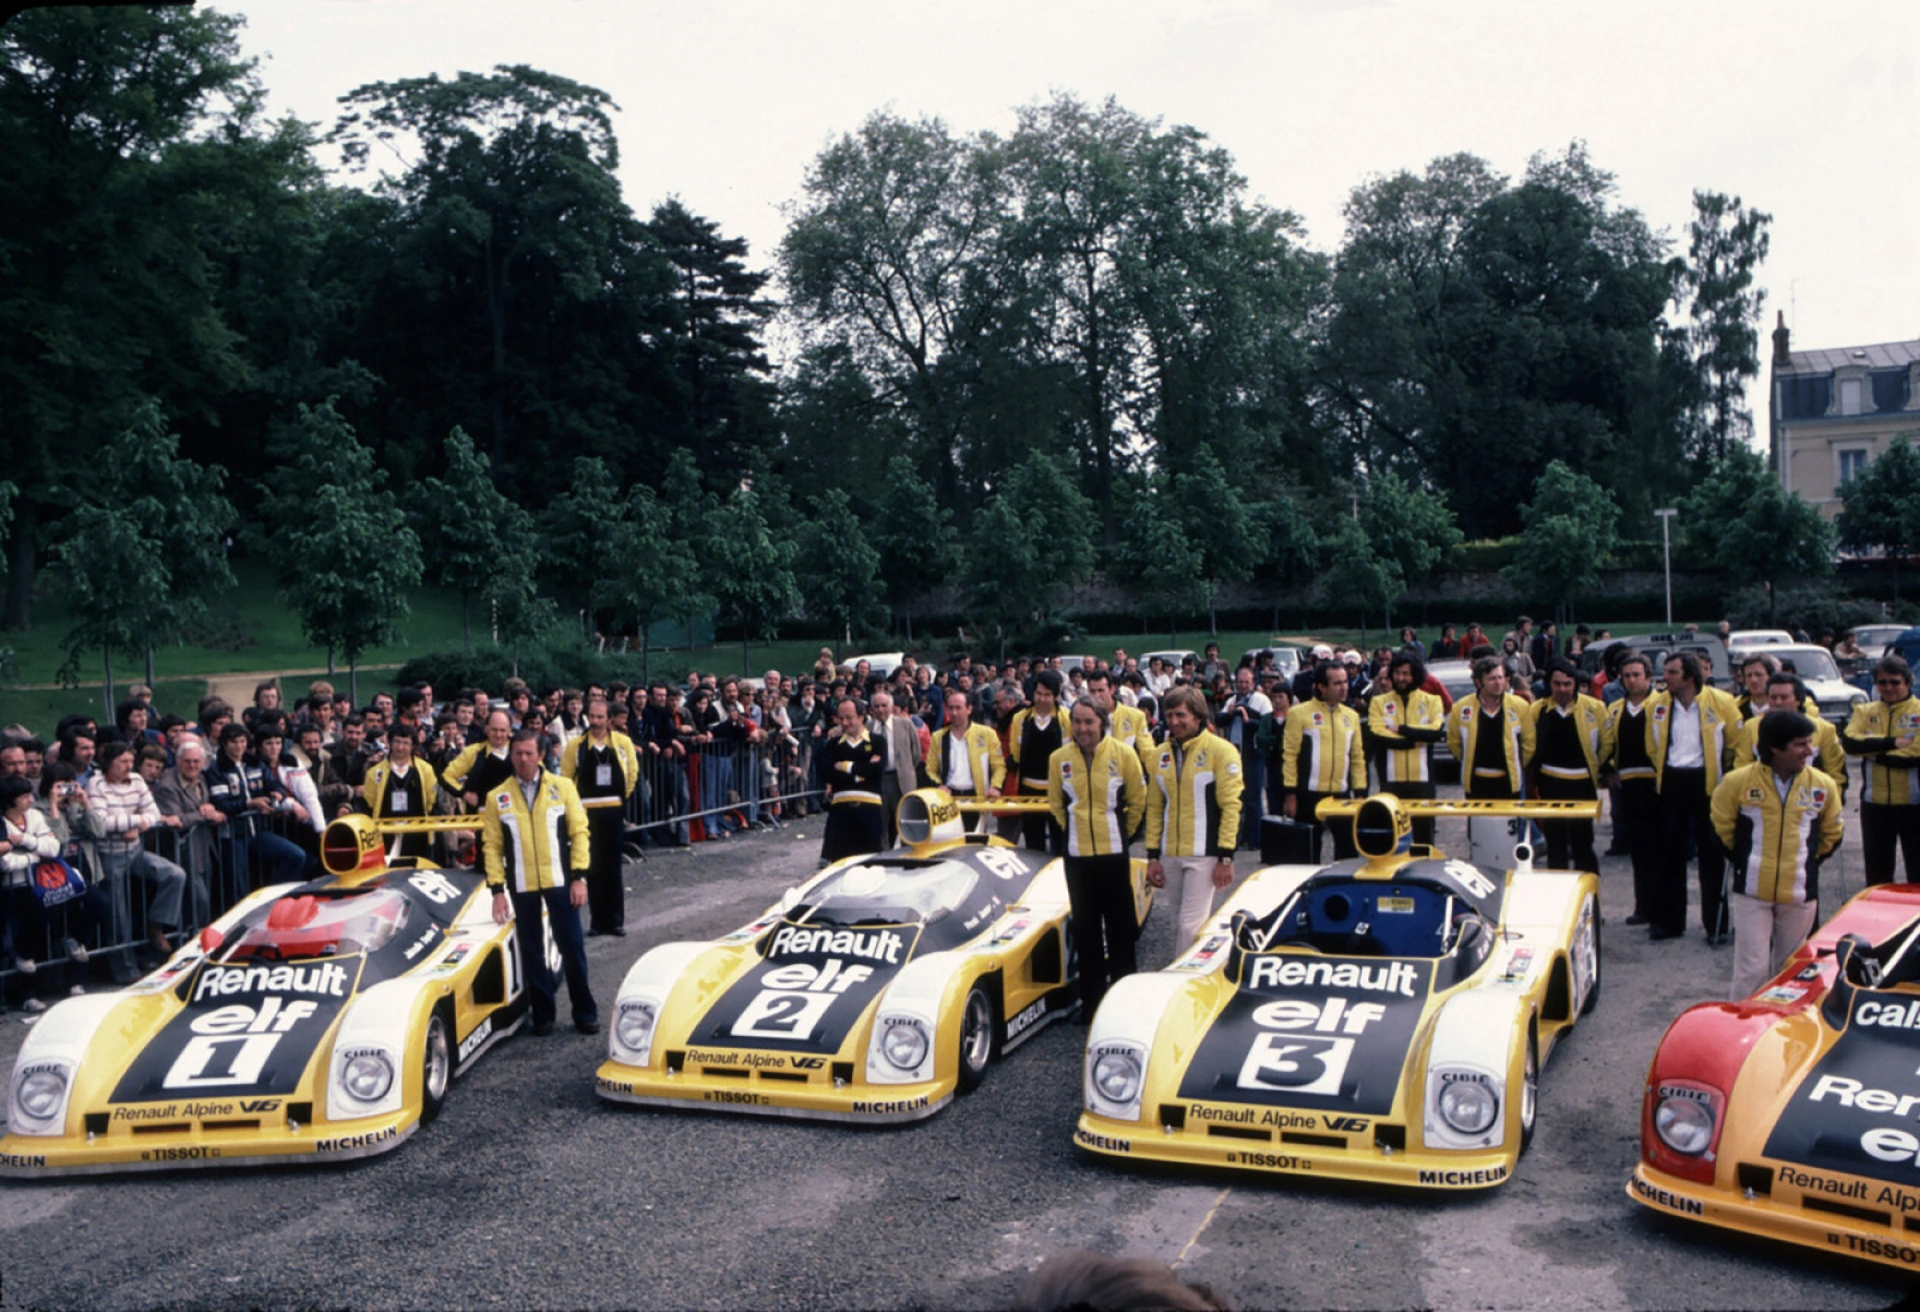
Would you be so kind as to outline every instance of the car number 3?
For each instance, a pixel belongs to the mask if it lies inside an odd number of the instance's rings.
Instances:
[[[1252,1045],[1240,1071],[1238,1083],[1241,1088],[1284,1090],[1293,1094],[1338,1095],[1354,1045],[1354,1039],[1308,1037],[1263,1032]]]
[[[815,1028],[839,995],[835,993],[819,993],[766,990],[760,993],[745,1006],[729,1032],[734,1036],[776,1039],[806,1040],[810,1038]]]

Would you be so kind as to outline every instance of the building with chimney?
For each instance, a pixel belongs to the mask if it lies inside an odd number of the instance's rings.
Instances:
[[[1786,488],[1818,507],[1830,520],[1841,510],[1840,489],[1867,466],[1897,435],[1906,434],[1920,447],[1920,340],[1807,351],[1792,351],[1782,314],[1774,331],[1770,373],[1772,458]]]

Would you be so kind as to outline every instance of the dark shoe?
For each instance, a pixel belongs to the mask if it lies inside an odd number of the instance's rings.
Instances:
[[[586,1020],[584,1021],[575,1021],[574,1027],[578,1033],[585,1035],[599,1034],[601,1027],[599,1020]]]
[[[595,937],[604,935],[607,931],[597,927],[589,927],[586,932],[586,937]]]
[[[1706,939],[1707,943],[1710,948],[1717,948],[1723,945],[1727,940],[1727,935],[1710,931],[1706,935]]]
[[[1680,938],[1684,932],[1656,926],[1649,931],[1649,940],[1656,942]]]
[[[555,1026],[554,1022],[550,1020],[535,1020],[530,1025],[531,1034],[536,1037],[545,1037],[550,1035],[554,1032]]]
[[[606,931],[608,935],[619,937],[625,937],[629,933],[625,926],[615,926]]]
[[[1623,923],[1628,926],[1644,926],[1650,923],[1648,918],[1638,913],[1628,916]]]

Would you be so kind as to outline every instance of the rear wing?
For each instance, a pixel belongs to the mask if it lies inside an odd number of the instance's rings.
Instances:
[[[390,836],[419,833],[443,833],[478,830],[483,823],[480,814],[377,819],[357,813],[335,819],[327,825],[321,839],[321,862],[324,869],[335,876],[368,875],[387,868],[389,861],[385,840]]]
[[[1371,861],[1392,857],[1410,833],[1413,818],[1509,818],[1556,821],[1597,820],[1601,809],[1598,801],[1493,800],[1408,800],[1384,793],[1363,799],[1343,800],[1329,798],[1321,800],[1315,810],[1316,818],[1330,823],[1345,819],[1351,820],[1356,849]]]
[[[961,815],[984,813],[1000,815],[1046,814],[1049,808],[1047,798],[1030,794],[999,798],[971,797],[957,798],[944,788],[923,788],[904,795],[897,808],[896,819],[901,840],[905,845],[916,848],[926,844],[961,840],[966,835]]]

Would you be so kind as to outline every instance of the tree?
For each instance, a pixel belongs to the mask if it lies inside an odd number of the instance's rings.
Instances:
[[[975,517],[964,572],[973,603],[995,622],[1003,650],[1010,637],[1049,625],[1064,598],[1091,574],[1095,561],[1094,536],[1098,526],[1092,503],[1074,484],[1059,463],[1037,449],[1005,474],[1002,486]]]
[[[697,566],[689,533],[683,531],[686,519],[642,483],[632,488],[621,534],[614,554],[614,604],[635,620],[642,648],[643,678],[650,679],[651,627],[660,622],[687,615],[709,603],[697,593]],[[700,512],[696,509],[692,522],[698,524]]]
[[[1553,600],[1557,622],[1567,622],[1571,594],[1597,585],[1600,565],[1616,543],[1619,510],[1609,490],[1557,460],[1550,463],[1535,484],[1533,500],[1522,508],[1522,548],[1519,558],[1504,571],[1510,582]]]
[[[1122,540],[1112,572],[1139,589],[1146,613],[1161,612],[1168,620],[1170,645],[1176,641],[1178,618],[1195,610],[1194,580],[1204,577],[1204,559],[1175,515],[1173,498],[1152,481],[1123,495]]]
[[[552,499],[540,517],[540,554],[539,575],[549,593],[562,599],[574,613],[578,635],[584,639],[599,631],[598,613],[615,591],[614,574],[622,566],[615,553],[625,528],[629,499],[622,495],[605,463],[596,457],[575,458],[568,489]]]
[[[1882,551],[1891,563],[1895,605],[1899,602],[1900,563],[1920,545],[1920,458],[1905,434],[1895,437],[1887,450],[1867,465],[1866,469],[1839,488],[1843,505],[1837,523],[1839,544],[1852,551]]]
[[[1250,578],[1259,546],[1254,519],[1209,447],[1198,448],[1184,468],[1176,469],[1171,475],[1172,517],[1190,544],[1197,570],[1195,576],[1207,604],[1210,634],[1218,634],[1216,603],[1219,581]]]
[[[63,640],[62,679],[76,678],[82,656],[96,651],[103,660],[106,711],[111,716],[115,702],[113,659],[116,653],[147,660],[147,678],[153,680],[152,644],[180,637],[186,628],[206,614],[210,597],[234,583],[226,558],[226,539],[236,515],[222,491],[224,470],[177,458],[179,438],[166,427],[157,405],[149,403],[138,412],[132,426],[110,439],[100,453],[100,470],[80,488],[71,489],[72,505],[53,536],[53,552],[69,573],[68,599],[74,622]]]
[[[410,613],[405,590],[419,584],[423,576],[420,543],[372,456],[330,400],[317,407],[299,406],[296,418],[270,438],[269,449],[280,469],[263,504],[269,556],[285,600],[299,616],[307,641],[327,650],[329,671],[337,654],[349,664],[349,691],[357,703],[357,662],[369,647],[397,640],[399,623]]]
[[[769,640],[777,635],[780,622],[800,604],[793,568],[795,543],[772,534],[753,485],[744,483],[711,513],[702,556],[703,590],[717,601],[723,617],[740,627],[744,669],[748,668],[748,644],[754,640]]]
[[[912,601],[926,590],[948,579],[956,569],[959,553],[951,513],[937,502],[932,485],[918,475],[909,456],[894,456],[876,505],[869,538],[877,554],[882,593],[892,614],[905,618],[907,641],[912,642]]]
[[[851,645],[855,630],[871,627],[875,618],[881,562],[844,490],[832,487],[810,501],[812,511],[796,535],[799,587],[810,617],[822,620],[831,618],[844,643]]]
[[[197,130],[228,144],[250,136],[261,90],[239,48],[240,17],[205,9],[129,6],[39,8],[15,15],[0,28],[0,158],[7,160],[8,200],[0,209],[0,460],[20,490],[11,534],[5,623],[14,629],[28,626],[37,541],[66,511],[52,493],[84,484],[99,468],[102,444],[136,424],[147,400],[164,397],[171,413],[202,410],[246,377],[246,364],[217,304],[219,280],[209,261],[203,223],[227,203],[200,160],[183,162],[178,151]]]
[[[1391,565],[1391,576],[1397,580],[1397,589],[1387,600],[1384,625],[1391,628],[1391,608],[1408,590],[1429,578],[1463,537],[1444,496],[1409,484],[1390,471],[1372,476],[1360,502],[1359,521],[1377,557]]]
[[[1791,576],[1827,574],[1833,569],[1833,530],[1814,507],[1786,490],[1759,455],[1744,445],[1735,447],[1711,471],[1682,506],[1682,519],[1688,544],[1701,558],[1732,575],[1738,583],[1766,583],[1772,624],[1777,580]]]
[[[532,579],[540,551],[531,514],[494,487],[489,458],[476,450],[470,436],[456,426],[445,439],[446,475],[422,480],[411,499],[428,581],[461,594],[464,645],[471,650],[470,602],[476,594],[497,608],[503,598],[511,598],[515,612],[533,590]]]
[[[1322,580],[1323,590],[1330,603],[1349,602],[1356,608],[1364,641],[1368,615],[1375,607],[1381,613],[1383,629],[1391,627],[1387,614],[1393,600],[1404,593],[1406,584],[1395,562],[1377,553],[1369,536],[1357,519],[1339,515],[1335,531],[1322,543],[1327,568]]]
[[[1688,300],[1689,336],[1700,404],[1691,426],[1688,453],[1702,463],[1713,464],[1752,436],[1752,416],[1745,402],[1746,385],[1760,372],[1758,320],[1763,292],[1754,286],[1754,272],[1768,255],[1770,215],[1743,207],[1740,197],[1696,190],[1693,194],[1695,216],[1688,226],[1689,249],[1676,292]]]

